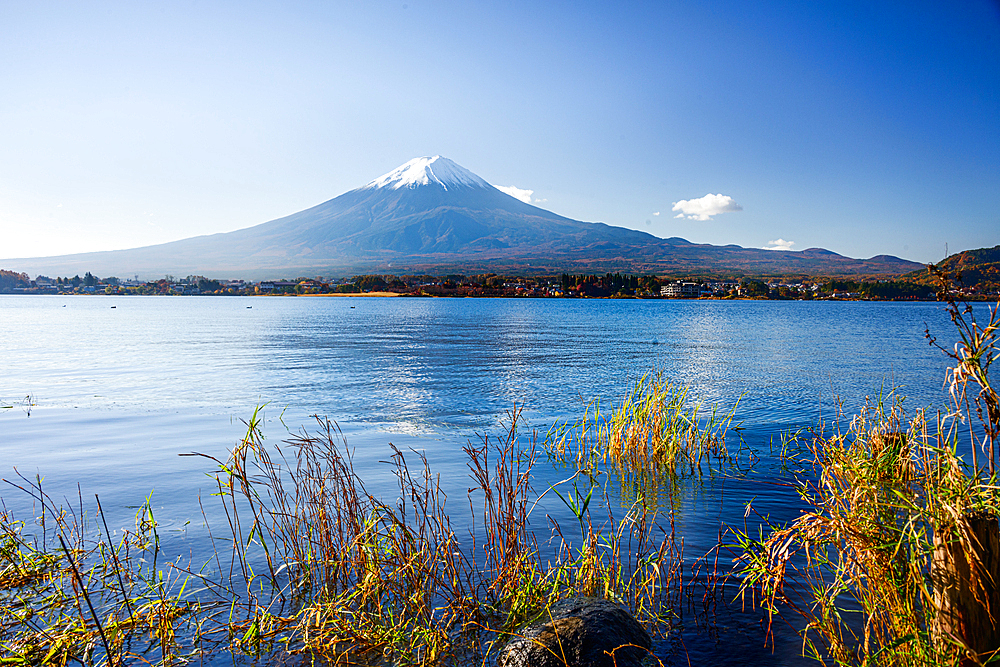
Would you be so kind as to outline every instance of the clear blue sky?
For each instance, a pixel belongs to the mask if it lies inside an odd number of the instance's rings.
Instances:
[[[407,0],[356,2],[44,2],[0,1],[0,258],[132,247],[251,226],[319,203],[365,183],[416,156],[443,154],[495,184],[532,190],[538,205],[563,215],[715,244],[821,246],[856,258],[885,253],[925,262],[941,259],[947,242],[951,251],[1000,244],[1000,5],[994,0],[877,2],[652,2],[450,2]],[[742,208],[705,219],[676,218],[675,202],[722,193]]]

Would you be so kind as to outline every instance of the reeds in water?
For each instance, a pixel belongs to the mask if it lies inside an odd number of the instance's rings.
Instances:
[[[672,384],[661,374],[645,374],[631,389],[620,403],[615,405],[599,436],[605,458],[612,460],[617,467],[624,470],[665,470],[673,474],[682,468],[691,473],[700,471],[702,464],[711,458],[718,459],[728,458],[725,442],[725,435],[733,416],[732,411],[719,421],[714,410],[707,419],[699,418],[700,404],[692,404],[688,399],[689,387]]]
[[[993,308],[987,326],[977,325],[972,310],[950,302],[949,309],[962,340],[949,355],[956,364],[947,372],[953,403],[950,413],[933,415],[920,410],[908,418],[896,397],[870,402],[844,429],[818,430],[808,447],[813,468],[800,476],[799,487],[804,509],[802,516],[787,526],[772,526],[758,537],[738,529],[743,594],[775,616],[799,614],[806,654],[842,665],[888,666],[975,665],[996,661],[1000,647],[1000,539],[996,518],[1000,513],[1000,496],[995,465],[996,434],[1000,432],[997,396],[988,379],[988,366],[996,354],[1000,319]],[[971,466],[960,454],[967,432],[972,456]],[[972,392],[976,409],[966,399]]]
[[[531,486],[536,458],[534,441],[518,439],[516,412],[504,438],[486,438],[465,448],[472,482],[468,497],[474,525],[457,530],[451,525],[447,496],[423,455],[393,449],[390,462],[397,488],[387,499],[366,489],[334,423],[322,419],[318,429],[267,447],[256,412],[247,423],[247,434],[226,459],[213,459],[219,519],[207,526],[216,553],[198,569],[180,561],[163,562],[155,518],[148,501],[136,516],[136,528],[115,544],[107,530],[94,532],[83,517],[57,509],[39,487],[24,488],[42,501],[49,524],[41,540],[24,535],[24,525],[4,514],[0,577],[6,586],[0,618],[0,659],[6,664],[178,664],[219,652],[265,660],[297,655],[336,664],[481,664],[523,624],[563,597],[582,594],[610,597],[625,603],[653,629],[670,616],[678,595],[682,552],[672,527],[657,524],[657,514],[638,502],[616,517],[608,504],[579,507],[580,538],[565,536],[555,524],[555,544],[539,545],[530,515],[539,497]],[[51,533],[75,546],[54,549]]]
[[[178,638],[196,635],[198,604],[187,597],[187,581],[168,568],[158,569],[159,550],[155,519],[147,501],[137,513],[135,530],[125,530],[116,543],[106,530],[97,540],[85,537],[82,514],[57,507],[43,490],[40,480],[20,479],[22,490],[33,496],[47,524],[40,534],[30,531],[25,523],[15,519],[7,509],[0,513],[0,665],[58,665],[99,662],[121,664],[131,659],[148,661],[159,654],[164,665],[188,655]]]
[[[689,387],[672,382],[660,372],[650,371],[634,383],[620,400],[612,403],[610,411],[603,413],[599,402],[589,403],[581,420],[556,425],[546,436],[544,444],[550,458],[582,470],[610,469],[620,481],[622,498],[628,503],[639,500],[652,507],[669,505],[660,497],[675,487],[674,481],[680,477],[720,470],[734,459],[726,447],[726,436],[732,424],[739,401],[725,414],[720,414],[715,406],[707,416],[702,415],[702,405],[689,399]]]

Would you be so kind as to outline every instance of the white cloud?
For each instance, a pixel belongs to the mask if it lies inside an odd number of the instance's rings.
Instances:
[[[660,211],[657,211],[652,214],[654,216],[658,216],[660,215]]]
[[[729,196],[718,194],[709,194],[697,199],[677,201],[673,204],[672,211],[679,211],[675,218],[686,218],[703,221],[711,220],[712,216],[726,212],[741,211],[742,207]]]
[[[780,239],[769,241],[768,244],[762,249],[769,250],[790,251],[795,243],[794,241],[789,241],[779,238]]]
[[[522,189],[515,186],[504,186],[494,185],[497,189],[507,194],[520,200],[525,203],[531,203],[534,191],[529,189]]]

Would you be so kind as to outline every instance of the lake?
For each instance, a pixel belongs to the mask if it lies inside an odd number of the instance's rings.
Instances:
[[[867,399],[896,386],[910,408],[945,406],[945,356],[925,341],[925,326],[950,347],[954,330],[941,303],[910,303],[629,300],[208,297],[0,296],[0,406],[0,470],[0,477],[12,482],[38,475],[49,494],[88,506],[96,492],[115,526],[131,525],[137,505],[150,496],[169,548],[197,559],[205,550],[198,498],[212,492],[205,459],[177,455],[196,451],[222,458],[245,430],[242,421],[263,404],[266,438],[274,443],[315,424],[315,415],[337,420],[355,454],[355,467],[373,488],[389,490],[388,443],[420,451],[456,491],[469,484],[461,446],[484,435],[502,433],[507,413],[517,406],[526,425],[543,434],[556,420],[578,418],[592,400],[607,406],[652,368],[689,387],[692,399],[727,411],[739,402],[735,417],[745,444],[763,458],[757,478],[700,480],[686,489],[679,522],[691,560],[715,545],[720,520],[741,521],[746,501],[778,520],[792,519],[799,510],[794,489],[766,483],[779,475],[769,447],[779,435],[854,411]],[[761,615],[723,606],[709,630],[693,622],[681,625],[679,645],[658,649],[665,662],[801,664],[799,639],[787,628],[777,632],[774,648],[765,647]],[[9,484],[2,485],[0,499],[22,516],[31,515],[31,499]],[[543,466],[535,483],[536,491],[559,478],[555,467]],[[460,525],[468,510],[458,501],[452,519]],[[556,504],[545,510],[565,519]]]

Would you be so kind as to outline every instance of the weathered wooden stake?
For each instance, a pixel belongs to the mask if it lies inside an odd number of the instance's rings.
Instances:
[[[936,604],[938,610],[932,630],[942,644],[961,642],[985,663],[1000,646],[1000,550],[1000,534],[997,517],[986,515],[969,515],[961,519],[961,526],[946,526],[938,530],[934,536],[934,551],[931,570]]]

